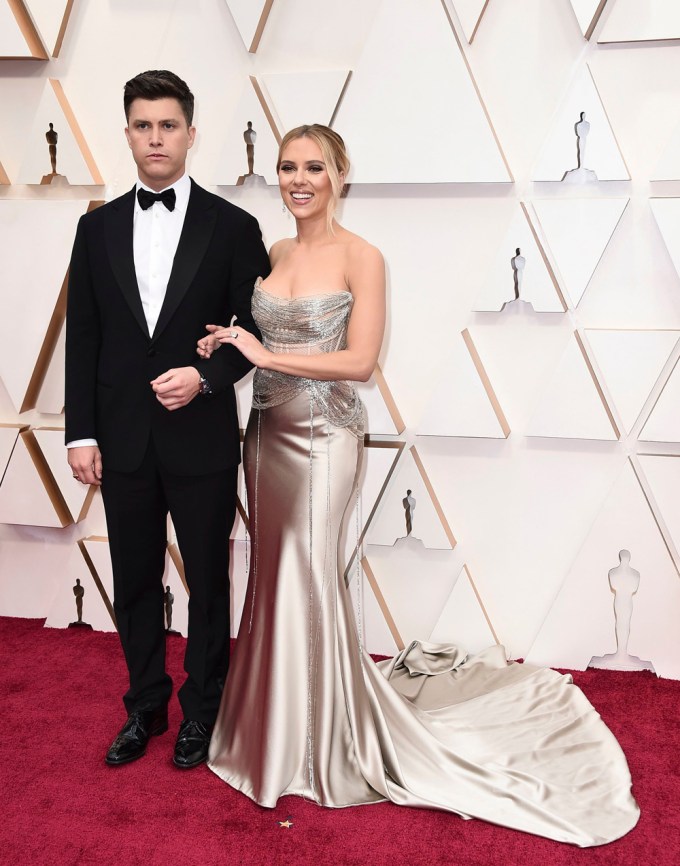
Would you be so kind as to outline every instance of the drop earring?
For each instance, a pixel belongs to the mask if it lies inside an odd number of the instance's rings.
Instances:
[[[285,203],[282,202],[282,214],[286,214],[287,212],[287,208],[285,204]]]

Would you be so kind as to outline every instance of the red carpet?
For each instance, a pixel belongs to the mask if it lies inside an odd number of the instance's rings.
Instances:
[[[0,618],[0,637],[4,661],[0,674],[4,718],[0,749],[2,812],[0,835],[0,863],[21,866],[176,866],[211,866],[215,864],[384,866],[543,866],[619,864],[623,866],[676,866],[680,861],[680,682],[658,679],[649,673],[575,672],[574,677],[616,735],[627,755],[643,817],[629,836],[603,848],[583,850],[445,813],[399,808],[389,803],[331,811],[289,796],[274,811],[262,809],[224,784],[205,767],[183,772],[172,767],[170,758],[181,713],[175,700],[171,705],[171,731],[153,740],[144,758],[123,768],[107,768],[102,759],[125,714],[119,696],[125,685],[125,670],[116,635],[42,628],[42,621]],[[180,681],[184,640],[172,637],[169,641],[169,668],[176,682]],[[290,818],[290,829],[277,824]]]

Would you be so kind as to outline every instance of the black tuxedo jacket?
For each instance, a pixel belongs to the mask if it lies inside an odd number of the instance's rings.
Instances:
[[[222,346],[207,362],[196,355],[196,343],[208,323],[228,325],[235,315],[240,326],[258,335],[251,313],[251,296],[257,275],[267,276],[270,268],[257,221],[246,212],[192,183],[188,207],[162,309],[153,335],[149,335],[136,280],[133,253],[133,218],[135,189],[80,218],[69,271],[66,344],[66,441],[96,437],[106,468],[127,473],[139,468],[151,436],[159,458],[168,471],[182,475],[199,475],[236,465],[240,459],[239,433],[233,385],[252,365],[232,346]],[[158,402],[149,382],[170,368],[194,366],[208,379],[214,394],[195,397],[186,407],[170,412]]]

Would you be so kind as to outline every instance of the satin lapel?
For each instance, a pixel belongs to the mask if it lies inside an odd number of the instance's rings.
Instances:
[[[134,261],[133,236],[134,190],[113,201],[106,229],[106,244],[111,267],[121,290],[134,316],[144,333],[148,337],[148,328],[143,309],[137,282]]]
[[[153,335],[154,340],[160,335],[169,322],[189,288],[211,241],[217,216],[217,212],[211,197],[192,180],[191,191],[183,227],[175,257],[164,300]]]

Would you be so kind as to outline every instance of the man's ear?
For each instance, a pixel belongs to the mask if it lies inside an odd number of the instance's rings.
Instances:
[[[192,126],[188,128],[189,141],[188,148],[192,147],[194,143],[196,134],[196,128]]]

